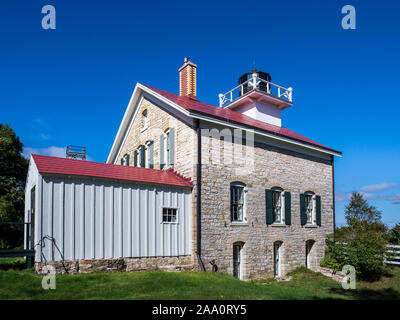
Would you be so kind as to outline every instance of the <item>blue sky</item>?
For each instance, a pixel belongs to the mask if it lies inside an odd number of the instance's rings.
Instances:
[[[400,221],[400,176],[398,167],[400,162],[399,125],[400,23],[398,18],[400,7],[398,1],[327,0],[227,2],[213,1],[96,1],[14,1],[4,0],[0,15],[0,122],[10,124],[29,151],[60,155],[66,145],[86,145],[91,160],[105,161],[136,82],[141,82],[158,88],[178,93],[178,70],[185,56],[198,64],[198,100],[217,105],[218,93],[225,92],[236,86],[238,76],[252,69],[254,62],[256,68],[271,73],[273,83],[294,87],[294,106],[282,113],[284,126],[330,147],[343,152],[343,158],[336,158],[335,166],[337,199],[337,223],[343,223],[345,202],[350,191],[364,191],[370,202],[383,212],[383,221],[389,224]],[[56,30],[42,30],[41,25],[41,9],[46,3],[56,7]],[[341,7],[351,3],[356,9],[356,30],[344,30],[341,26]]]

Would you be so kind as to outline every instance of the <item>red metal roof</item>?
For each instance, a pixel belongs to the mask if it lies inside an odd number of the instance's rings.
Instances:
[[[135,181],[149,183],[187,187],[192,187],[193,185],[189,178],[184,177],[172,169],[166,170],[159,170],[146,168],[109,164],[95,162],[89,161],[63,158],[40,155],[32,155],[39,172],[44,173],[82,176],[114,179],[130,181]]]
[[[263,122],[237,112],[205,103],[186,97],[181,96],[155,88],[145,85],[143,85],[171,101],[186,109],[201,113],[227,121],[242,124],[278,135],[320,147],[328,150],[340,153],[340,152],[327,147],[286,128],[277,126]]]

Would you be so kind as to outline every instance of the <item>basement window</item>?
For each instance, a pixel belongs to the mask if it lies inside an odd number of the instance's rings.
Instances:
[[[163,208],[163,223],[177,223],[177,208]]]

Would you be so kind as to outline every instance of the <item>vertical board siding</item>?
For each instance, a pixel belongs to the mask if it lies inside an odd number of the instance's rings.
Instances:
[[[63,255],[65,260],[131,257],[175,256],[191,254],[191,209],[190,190],[161,186],[147,186],[131,183],[118,183],[108,182],[92,179],[84,179],[43,177],[39,174],[37,180],[37,213],[35,217],[35,244],[45,236],[53,237],[60,251],[55,248],[53,257],[52,243],[45,239],[45,245],[42,249],[44,257],[47,261],[60,261]],[[163,207],[178,208],[178,223],[162,223],[162,211]],[[40,247],[36,246],[36,261],[41,261]]]

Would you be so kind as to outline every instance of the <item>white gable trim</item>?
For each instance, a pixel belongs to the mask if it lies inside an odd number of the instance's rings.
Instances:
[[[137,83],[128,105],[122,121],[108,156],[106,163],[114,163],[116,158],[117,160],[120,155],[121,149],[125,142],[128,134],[135,119],[137,115],[138,110],[138,106],[140,106],[143,99],[143,93],[145,92],[150,95],[163,102],[167,105],[189,117],[191,117],[188,111],[185,109],[169,100],[145,86],[139,83]]]

